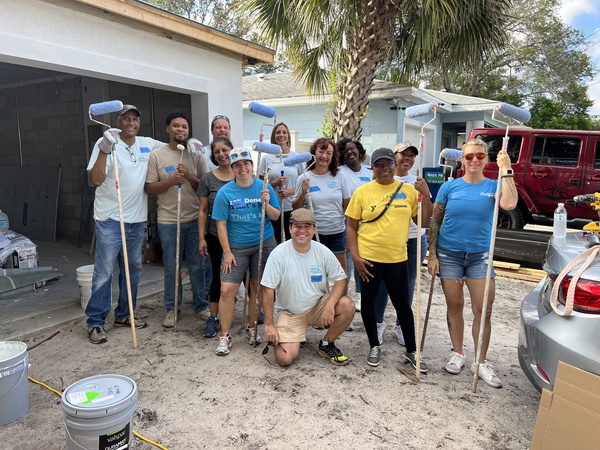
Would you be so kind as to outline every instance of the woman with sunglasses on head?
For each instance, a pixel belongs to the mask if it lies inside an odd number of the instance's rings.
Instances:
[[[249,267],[250,270],[250,290],[249,326],[246,330],[248,341],[252,346],[255,334],[254,324],[257,320],[257,309],[254,304],[259,285],[259,258],[263,267],[269,254],[276,245],[273,228],[269,220],[277,220],[280,212],[276,194],[269,184],[263,190],[263,182],[253,177],[253,162],[249,150],[245,148],[234,148],[229,154],[230,162],[234,176],[233,182],[228,183],[219,190],[214,201],[212,217],[216,222],[219,241],[223,250],[223,254],[220,272],[221,280],[221,293],[219,303],[219,311],[221,326],[221,333],[218,346],[214,353],[220,356],[228,355],[232,342],[230,330],[233,319],[236,292],[244,278]],[[262,208],[264,202],[265,212],[262,257],[259,257]],[[259,343],[263,340],[256,334],[256,342]]]
[[[337,150],[332,141],[326,138],[319,138],[310,146],[310,152],[313,156],[312,162],[307,162],[306,172],[298,177],[296,189],[292,203],[294,209],[305,207],[312,210],[316,218],[317,226],[317,239],[335,254],[343,269],[347,273],[346,262],[346,251],[344,211],[352,194],[344,175],[340,171]]]
[[[407,244],[411,222],[418,223],[418,195],[414,186],[395,179],[396,157],[390,148],[379,148],[372,154],[372,167],[375,179],[357,188],[352,197],[346,211],[347,221],[347,245],[361,280],[361,314],[370,345],[370,350],[367,362],[371,367],[380,365],[381,351],[376,322],[376,300],[383,280],[397,314],[406,343],[405,363],[411,363],[416,369],[416,345],[414,319],[409,300],[408,281]],[[431,202],[429,198],[422,198],[422,224],[427,223],[431,214]],[[419,369],[423,373],[427,372],[427,365],[421,359]]]
[[[206,174],[201,178],[196,194],[198,195],[200,203],[198,222],[199,237],[200,241],[199,248],[201,255],[205,258],[209,255],[213,273],[209,291],[209,301],[210,316],[203,331],[203,336],[207,338],[213,338],[221,328],[218,316],[221,283],[220,276],[220,268],[223,250],[219,241],[216,223],[212,216],[212,210],[217,192],[226,184],[235,178],[230,163],[229,154],[233,147],[229,139],[225,137],[216,137],[210,145],[211,150],[210,157],[211,162],[217,168]]]
[[[452,374],[458,374],[466,362],[463,347],[464,321],[463,315],[464,301],[463,285],[466,284],[470,295],[473,315],[472,333],[476,354],[483,303],[492,226],[497,181],[485,178],[483,171],[488,162],[486,142],[474,138],[463,145],[461,162],[464,173],[462,177],[443,184],[434,202],[429,234],[429,272],[440,277],[447,305],[447,322],[453,350],[444,370]],[[491,333],[491,316],[494,297],[494,272],[492,268],[489,292],[479,370],[479,377],[489,385],[498,388],[503,385],[486,359]],[[505,150],[498,152],[497,161],[502,182],[499,204],[505,210],[515,209],[518,199],[509,157]],[[470,370],[475,371],[475,361]]]
[[[287,158],[297,154],[291,150],[290,132],[286,124],[281,122],[274,126],[271,134],[270,143],[275,144],[280,146],[282,151],[282,158],[268,153],[264,154],[261,161],[258,173],[260,179],[263,179],[265,170],[268,169],[268,183],[276,190],[280,202],[282,206],[284,224],[285,239],[290,240],[289,222],[292,209],[292,199],[295,192],[298,176],[304,172],[304,164],[299,164],[291,166],[284,166],[283,161]],[[277,243],[281,243],[281,219],[272,222]]]

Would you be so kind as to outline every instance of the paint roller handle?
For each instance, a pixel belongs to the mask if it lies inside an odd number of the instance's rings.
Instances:
[[[98,146],[101,151],[106,154],[111,154],[113,147],[118,141],[118,136],[121,131],[120,129],[113,128],[106,130],[103,134],[103,139],[99,142]]]

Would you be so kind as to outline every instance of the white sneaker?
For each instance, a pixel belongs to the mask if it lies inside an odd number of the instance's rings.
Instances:
[[[405,346],[405,342],[404,338],[403,333],[400,326],[396,325],[395,324],[394,330],[394,334],[396,335],[398,342],[401,346]]]
[[[347,326],[346,331],[352,332],[353,330],[354,332],[354,325],[352,320],[351,323]]]
[[[479,368],[478,376],[487,384],[492,387],[497,388],[503,387],[500,379],[496,375],[494,371],[492,366],[486,360],[484,363],[480,363]],[[472,373],[476,372],[475,371],[475,364],[473,361],[471,368]]]
[[[249,345],[254,345],[254,327],[250,328],[251,327],[247,327],[246,332],[248,339]],[[257,333],[256,338],[256,343],[259,344],[263,341],[262,340],[261,336]]]
[[[355,311],[360,312],[361,310],[361,293],[357,293],[356,292],[354,301],[355,305]]]
[[[382,345],[384,341],[384,333],[387,327],[387,324],[384,322],[380,322],[382,323],[377,323],[377,331],[378,341],[380,345]]]
[[[448,362],[445,367],[446,371],[452,374],[459,374],[465,363],[465,356],[463,353],[462,355],[452,350],[450,358]]]
[[[215,352],[217,355],[222,356],[228,355],[231,351],[229,350],[232,345],[232,339],[230,333],[225,335],[220,336],[219,340],[219,344],[216,349]]]

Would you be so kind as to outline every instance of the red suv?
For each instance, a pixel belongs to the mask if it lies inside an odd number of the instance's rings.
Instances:
[[[503,211],[500,226],[511,228],[522,228],[526,223],[542,222],[553,217],[553,213],[559,202],[564,202],[570,219],[598,220],[598,213],[585,204],[574,204],[571,200],[575,195],[594,193],[600,190],[600,131],[545,130],[522,127],[512,127],[509,131],[508,153],[511,159],[516,185],[519,195],[518,207],[511,211]],[[498,179],[498,168],[495,162],[497,153],[501,150],[505,129],[480,128],[471,130],[469,139],[479,138],[487,143],[490,162],[484,171],[485,176],[491,179]]]

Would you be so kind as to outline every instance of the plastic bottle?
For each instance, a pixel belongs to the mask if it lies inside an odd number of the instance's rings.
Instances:
[[[558,206],[554,212],[553,233],[554,238],[561,239],[566,238],[567,224],[567,212],[564,206],[564,203],[558,203]]]
[[[4,232],[9,230],[9,219],[7,215],[0,210],[0,232]]]

